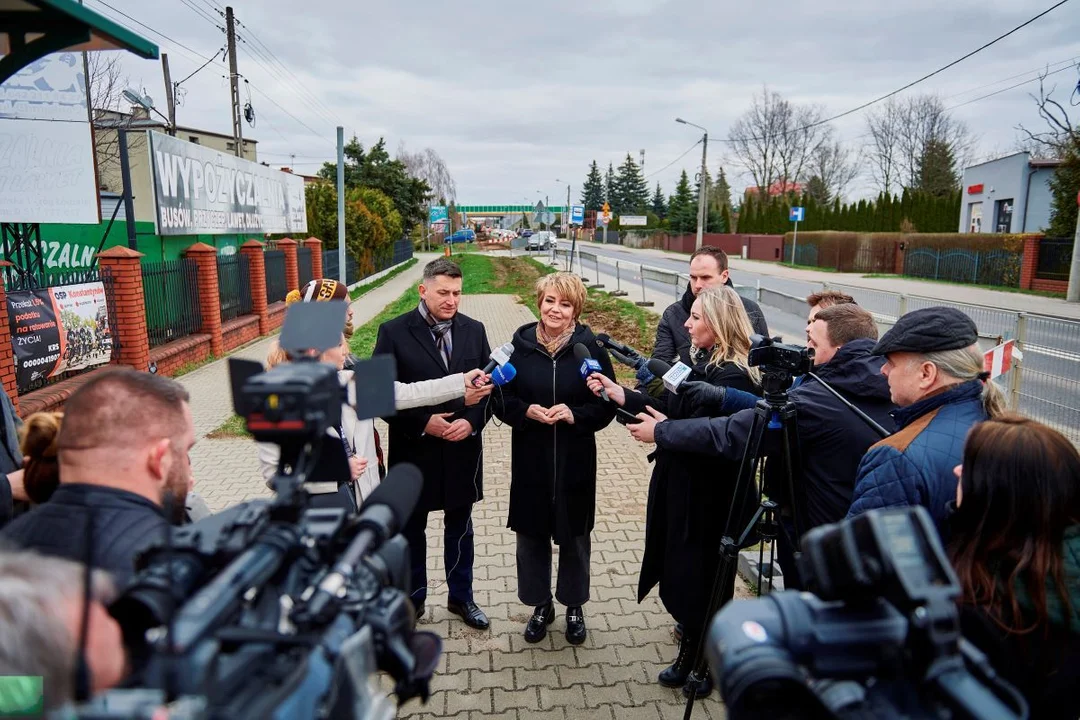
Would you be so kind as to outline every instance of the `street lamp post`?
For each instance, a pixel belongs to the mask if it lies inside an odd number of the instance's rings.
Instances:
[[[576,235],[571,239],[571,219],[572,215],[571,200],[571,185],[567,182],[567,202],[564,211],[562,221],[562,228],[565,230],[567,239],[571,240],[571,263],[576,243]],[[561,185],[562,181],[556,178],[555,182]],[[555,260],[555,256],[553,252],[553,264]],[[557,235],[555,244],[557,245]]]
[[[702,245],[704,228],[707,218],[707,211],[706,213],[708,191],[707,174],[707,150],[708,132],[706,128],[676,117],[676,122],[697,128],[703,131],[702,143],[703,147],[699,184],[699,200],[697,229],[695,249],[700,249]]]

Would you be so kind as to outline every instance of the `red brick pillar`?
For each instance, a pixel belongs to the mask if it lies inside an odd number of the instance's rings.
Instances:
[[[309,237],[304,242],[304,247],[311,248],[312,258],[312,264],[313,278],[320,279],[324,277],[323,268],[322,241],[314,237]]]
[[[18,390],[15,369],[13,348],[10,333],[9,320],[6,302],[6,292],[3,272],[3,268],[13,266],[11,262],[4,260],[0,260],[0,383],[3,387],[3,391],[8,395],[14,405],[16,413],[18,412]]]
[[[212,356],[221,357],[224,353],[222,334],[221,306],[219,290],[217,263],[217,252],[215,248],[205,243],[198,243],[187,248],[184,252],[185,257],[193,259],[197,266],[198,290],[200,301],[202,324],[198,332],[210,335]]]
[[[112,278],[116,320],[116,327],[112,328],[115,340],[119,345],[119,355],[118,364],[128,366],[140,371],[148,371],[150,352],[146,318],[145,299],[141,269],[142,253],[123,246],[116,246],[97,254],[98,263],[103,274],[108,273]]]
[[[1031,290],[1038,263],[1039,249],[1042,236],[1025,236],[1024,241],[1021,271],[1019,289]]]
[[[289,238],[277,242],[278,248],[284,251],[285,256],[286,276],[287,291],[295,290],[299,289],[298,261],[297,256],[297,242]]]
[[[240,253],[249,260],[249,284],[252,301],[252,314],[257,315],[259,319],[259,335],[266,335],[270,332],[267,305],[264,249],[261,242],[253,239],[245,242],[240,249]]]

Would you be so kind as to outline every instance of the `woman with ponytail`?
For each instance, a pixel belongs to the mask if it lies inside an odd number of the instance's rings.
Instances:
[[[37,412],[27,418],[20,432],[20,449],[25,459],[24,472],[24,482],[26,495],[35,506],[48,501],[59,484],[59,468],[57,454],[57,441],[64,413],[54,412]]]

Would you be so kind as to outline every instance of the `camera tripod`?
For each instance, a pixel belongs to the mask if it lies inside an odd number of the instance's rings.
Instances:
[[[801,495],[797,495],[794,480],[795,475],[793,461],[800,457],[795,404],[789,400],[787,392],[795,379],[789,371],[765,367],[762,376],[764,396],[755,406],[754,417],[747,443],[742,456],[735,488],[720,547],[720,564],[715,574],[702,632],[697,635],[693,668],[686,685],[688,698],[683,720],[689,720],[692,714],[699,682],[705,678],[708,671],[704,650],[708,619],[733,598],[739,550],[755,530],[762,543],[759,553],[759,573],[762,565],[764,543],[769,541],[774,551],[778,534],[782,531],[796,553],[803,528]],[[793,538],[777,517],[778,504],[770,499],[762,500],[762,488],[756,481],[762,458],[762,447],[767,431],[781,444],[771,455],[782,460],[784,471],[782,491],[786,494],[794,526]],[[756,493],[759,501],[755,512],[745,526],[740,527],[740,514],[752,492]],[[772,558],[770,562],[769,591],[772,589]],[[759,593],[761,588],[761,579],[759,574]]]

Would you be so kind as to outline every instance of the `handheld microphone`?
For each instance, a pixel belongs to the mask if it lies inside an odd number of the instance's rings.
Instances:
[[[658,359],[654,358],[648,360],[646,364],[650,372],[652,372],[655,376],[659,377],[663,376],[673,368],[670,364]]]
[[[677,394],[679,386],[685,381],[692,371],[691,368],[680,361],[670,368],[662,377],[665,388],[673,394]]]
[[[645,363],[644,357],[637,351],[633,348],[610,338],[608,334],[598,334],[596,338],[597,345],[605,349],[622,364],[638,369]]]
[[[316,618],[343,597],[346,584],[352,579],[356,566],[371,551],[399,532],[411,515],[419,499],[423,485],[423,477],[419,468],[412,464],[404,463],[392,467],[384,479],[364,503],[356,522],[359,531],[329,573],[324,577],[316,588],[309,588],[309,592],[314,591],[307,609]]]
[[[495,368],[505,366],[510,360],[510,356],[514,353],[514,348],[512,342],[508,342],[499,347],[494,349],[491,353],[489,363],[482,369],[485,375],[491,374]],[[478,387],[482,384],[479,378],[474,381],[474,385]]]
[[[576,343],[574,346],[574,355],[579,364],[579,372],[584,380],[588,378],[593,372],[602,373],[602,368],[599,362],[592,357],[588,348],[583,343]],[[601,388],[600,394],[603,400],[610,402],[610,399],[607,394],[605,389]]]
[[[499,367],[494,368],[491,374],[492,382],[495,386],[501,386],[506,384],[513,380],[516,375],[516,368],[509,362]]]

